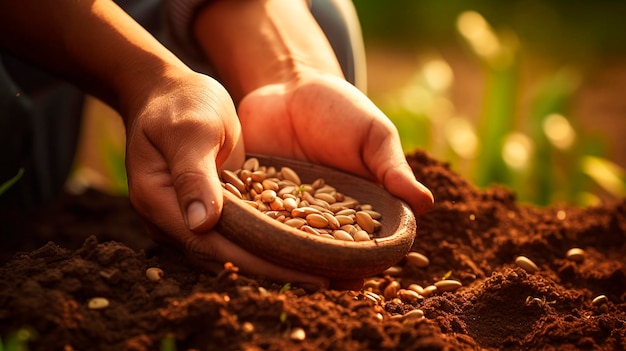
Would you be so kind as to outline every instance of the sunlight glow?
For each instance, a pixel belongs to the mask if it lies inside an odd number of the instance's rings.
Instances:
[[[567,150],[574,144],[576,137],[576,133],[568,120],[563,116],[559,114],[550,114],[543,120],[543,131],[551,143],[556,147],[563,150]]]
[[[452,117],[447,120],[444,129],[446,139],[452,150],[457,154],[463,158],[468,159],[474,158],[477,154],[479,146],[479,141],[475,131],[471,123],[467,119],[458,117]]]
[[[534,143],[529,137],[522,133],[518,132],[513,132],[506,137],[502,153],[503,159],[507,165],[514,169],[521,170],[526,168],[534,150]]]
[[[435,91],[441,92],[447,90],[451,85],[453,81],[454,77],[452,69],[446,61],[439,59],[435,59],[430,61],[424,65],[423,70],[424,77],[428,85]]]
[[[626,177],[626,171],[617,165],[608,160],[602,158],[591,156],[586,156],[582,159],[581,166],[583,172],[589,176],[603,188],[612,194],[618,197],[626,197],[626,183],[624,180]]]

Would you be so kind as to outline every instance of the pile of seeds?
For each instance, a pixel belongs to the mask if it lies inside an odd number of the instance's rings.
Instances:
[[[381,228],[381,214],[373,210],[372,206],[368,204],[361,204],[355,199],[339,192],[333,187],[325,183],[324,179],[320,178],[309,184],[302,183],[298,174],[292,169],[288,167],[283,167],[279,170],[274,167],[261,166],[257,158],[248,158],[240,169],[235,171],[224,170],[220,173],[224,188],[246,203],[278,221],[307,233],[340,240],[351,241],[367,241],[374,237],[376,232]]]

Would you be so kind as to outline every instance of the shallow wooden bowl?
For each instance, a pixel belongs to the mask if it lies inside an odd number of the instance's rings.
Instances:
[[[338,191],[354,198],[363,204],[371,204],[376,211],[382,214],[381,222],[382,227],[374,240],[363,242],[350,242],[322,237],[307,233],[280,223],[248,205],[229,192],[224,190],[224,205],[222,214],[216,228],[221,234],[252,253],[267,260],[283,266],[338,280],[364,278],[381,272],[400,261],[409,251],[414,241],[416,230],[415,217],[406,203],[388,193],[381,187],[373,183],[337,170],[297,160],[257,155],[248,155],[248,157],[256,157],[262,166],[273,166],[279,169],[284,166],[290,167],[297,172],[303,183],[312,183],[315,179],[322,178]]]

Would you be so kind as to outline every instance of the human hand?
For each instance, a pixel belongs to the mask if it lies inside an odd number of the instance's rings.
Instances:
[[[230,97],[221,85],[209,77],[194,74],[166,84],[164,88],[156,88],[139,112],[127,124],[127,164],[130,198],[134,206],[146,221],[148,233],[155,241],[177,247],[183,251],[192,263],[204,268],[213,268],[216,262],[232,262],[245,273],[284,282],[290,282],[313,290],[330,285],[328,279],[281,267],[255,256],[236,245],[212,229],[219,219],[223,202],[223,192],[218,175],[218,169],[222,166],[234,169],[240,167],[244,159],[243,145],[240,136],[240,126]],[[362,282],[356,282],[348,287],[358,288]],[[233,166],[227,166],[224,162],[232,162]]]
[[[417,215],[427,212],[434,202],[431,192],[416,180],[401,148],[399,136],[395,127],[383,113],[360,91],[344,80],[335,76],[313,73],[290,82],[263,86],[251,92],[241,100],[238,109],[247,151],[256,153],[303,159],[340,169],[364,177],[380,184],[392,194],[405,200]]]

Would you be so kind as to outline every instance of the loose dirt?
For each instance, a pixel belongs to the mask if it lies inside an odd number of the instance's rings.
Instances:
[[[584,209],[565,206],[538,208],[518,203],[510,191],[496,186],[480,191],[440,162],[420,152],[407,156],[418,178],[435,193],[436,203],[432,211],[418,219],[418,235],[412,250],[428,256],[430,265],[420,269],[403,261],[380,277],[383,284],[373,292],[383,294],[384,286],[395,280],[404,288],[416,283],[424,287],[444,278],[460,281],[464,285],[454,292],[442,292],[411,302],[390,298],[378,303],[358,291],[327,290],[310,293],[294,285],[287,289],[271,282],[246,277],[229,266],[216,273],[197,271],[176,253],[154,245],[143,234],[142,224],[127,199],[89,191],[81,195],[66,195],[48,208],[28,213],[0,212],[0,335],[5,339],[13,331],[26,327],[38,335],[30,344],[30,350],[159,350],[162,343],[175,341],[177,350],[470,350],[487,349],[534,350],[626,349],[626,201]],[[513,263],[519,254],[530,258],[540,269],[531,275]],[[103,296],[111,302],[107,309],[88,310],[89,299]],[[584,248],[585,256],[581,263],[566,259],[566,251],[574,247]],[[157,283],[146,278],[145,269],[156,266],[166,273]],[[399,317],[416,308],[423,310],[424,318]],[[593,305],[593,298],[604,294],[608,302]]]

